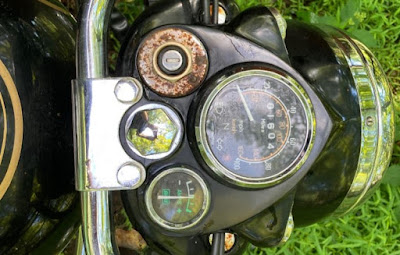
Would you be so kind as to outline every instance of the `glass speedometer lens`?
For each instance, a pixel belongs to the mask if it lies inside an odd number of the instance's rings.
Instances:
[[[213,170],[233,180],[237,183],[242,181],[246,183],[259,182],[269,183],[273,179],[285,174],[298,160],[304,152],[310,133],[310,108],[299,87],[294,86],[294,82],[273,72],[261,70],[251,70],[232,75],[215,87],[208,97],[201,112],[201,128],[200,138],[201,146],[204,146],[206,161]]]

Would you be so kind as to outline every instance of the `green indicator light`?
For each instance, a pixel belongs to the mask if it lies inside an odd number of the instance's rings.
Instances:
[[[193,212],[189,209],[190,201],[189,203],[190,199],[189,198],[187,204],[186,208],[186,212],[191,213]]]
[[[162,195],[165,196],[170,196],[170,189],[162,189]],[[162,199],[162,204],[170,204],[170,199]]]
[[[177,189],[177,195],[178,197],[182,196],[182,192],[183,193],[181,189]],[[182,203],[181,197],[180,199],[179,197],[177,204],[177,205],[181,205]]]

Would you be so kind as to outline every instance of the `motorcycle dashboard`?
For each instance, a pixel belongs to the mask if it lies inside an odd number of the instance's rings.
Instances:
[[[138,46],[135,60],[126,61],[125,75],[150,81],[160,70],[148,68],[136,73],[129,73],[129,63],[137,63],[138,68],[158,65],[157,58],[141,58],[142,54],[147,54],[147,40],[158,42],[168,36],[182,40],[175,34],[183,34],[195,37],[192,41],[203,45],[192,50],[196,55],[177,58],[181,53],[170,43],[164,63],[181,63],[183,59],[197,60],[201,67],[193,66],[199,76],[183,78],[177,81],[166,81],[143,86],[143,98],[126,112],[121,122],[120,135],[121,144],[129,156],[143,165],[147,176],[145,182],[136,190],[126,192],[124,197],[128,214],[143,226],[143,231],[152,235],[159,232],[163,236],[188,236],[200,233],[208,233],[236,225],[260,213],[290,191],[305,174],[323,146],[325,137],[314,135],[324,130],[329,133],[330,126],[317,125],[316,118],[326,119],[327,115],[319,100],[301,77],[281,59],[253,44],[251,52],[245,52],[243,39],[205,28],[182,26],[171,28],[167,26],[154,30],[146,36]],[[192,80],[188,78],[204,80],[196,90],[183,89],[182,83]],[[201,51],[222,44],[227,46],[212,54]],[[227,211],[235,212],[235,217],[225,217]],[[164,52],[154,50],[154,54]],[[160,140],[169,141],[166,145]]]

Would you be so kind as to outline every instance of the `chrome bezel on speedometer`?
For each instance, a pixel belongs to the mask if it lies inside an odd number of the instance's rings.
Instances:
[[[250,188],[259,188],[266,187],[278,184],[298,171],[307,158],[313,145],[315,125],[316,124],[311,102],[306,93],[299,83],[289,76],[282,73],[277,73],[270,70],[256,69],[250,69],[252,70],[240,71],[220,81],[212,90],[205,100],[203,105],[197,116],[198,121],[198,125],[195,130],[197,143],[200,152],[206,164],[210,167],[212,171],[225,180],[235,185]],[[300,150],[296,157],[286,168],[271,176],[258,178],[248,177],[240,175],[228,169],[220,163],[212,151],[207,138],[206,123],[209,110],[214,100],[221,91],[227,86],[236,80],[249,76],[258,76],[265,77],[276,80],[281,84],[287,86],[295,95],[301,103],[305,114],[307,124],[306,135]],[[286,141],[284,148],[288,145]]]

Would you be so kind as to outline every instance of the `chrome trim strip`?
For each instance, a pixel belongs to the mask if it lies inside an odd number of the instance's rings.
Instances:
[[[390,163],[392,148],[394,141],[394,110],[392,100],[392,95],[389,83],[382,68],[377,60],[369,50],[360,42],[351,38],[341,31],[333,28],[326,29],[330,37],[325,38],[334,52],[342,63],[348,65],[353,76],[359,98],[361,119],[362,120],[360,157],[353,182],[346,196],[340,205],[332,215],[340,216],[347,213],[359,205],[372,194],[380,182],[386,169]]]
[[[295,226],[292,213],[290,213],[288,218],[285,231],[281,241],[280,240],[279,245],[282,245],[286,243],[289,239],[293,231]]]

